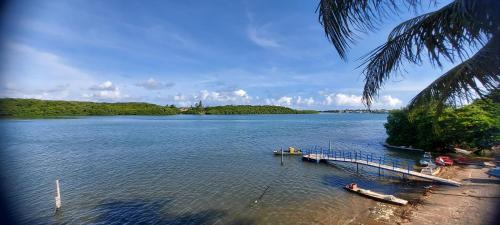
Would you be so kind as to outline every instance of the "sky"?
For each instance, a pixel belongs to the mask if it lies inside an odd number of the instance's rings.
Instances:
[[[279,105],[302,109],[351,109],[364,108],[361,99],[363,84],[361,57],[384,42],[391,29],[401,22],[414,16],[414,12],[410,11],[384,22],[378,31],[370,34],[359,34],[360,38],[350,50],[347,61],[341,60],[322,30],[316,11],[318,0],[268,1],[260,0],[250,1],[224,0],[204,1],[98,1],[88,0],[50,1],[32,1],[18,0],[6,5],[1,22],[0,71],[1,76],[0,97],[6,97],[111,102],[147,102],[164,105],[189,106],[200,100],[206,105],[249,104],[256,105]],[[399,108],[407,104],[410,99],[453,65],[446,64],[442,69],[428,64],[418,65],[406,65],[404,72],[397,74],[383,86],[372,108]],[[435,10],[436,6],[422,7],[421,12]]]

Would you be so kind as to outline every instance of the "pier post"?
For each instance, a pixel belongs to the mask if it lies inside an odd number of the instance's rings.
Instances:
[[[379,177],[381,174],[381,167],[382,157],[381,155],[379,159],[379,164],[378,171]]]
[[[359,167],[357,159],[358,157],[357,156],[357,152],[356,150],[355,155],[356,168],[357,170],[356,169],[357,174],[359,171]]]
[[[331,150],[331,140],[329,140],[329,146],[328,151],[330,154]]]
[[[57,212],[61,207],[61,199],[60,190],[59,179],[57,179],[56,182],[56,187],[55,204],[55,212]]]
[[[281,165],[282,167],[284,163],[283,162],[283,156],[284,154],[282,146],[281,148]]]

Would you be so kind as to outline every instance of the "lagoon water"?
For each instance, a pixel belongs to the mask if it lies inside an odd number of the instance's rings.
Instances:
[[[317,145],[326,149],[330,139],[334,150],[362,150],[376,154],[415,160],[418,156],[389,151],[379,144],[387,138],[383,127],[387,114],[318,114],[314,115],[242,115],[220,116],[136,116],[82,117],[71,119],[0,120],[2,149],[0,162],[2,166],[2,186],[13,214],[22,224],[50,224],[54,223],[85,224],[122,224],[126,223],[183,224],[307,224],[315,223],[334,224],[355,221],[366,216],[369,209],[376,202],[345,192],[342,188],[346,183],[355,182],[370,189],[404,196],[415,187],[403,184],[395,175],[388,179],[382,179],[365,167],[358,175],[351,165],[331,165],[302,162],[299,157],[285,157],[284,166],[280,166],[280,157],[272,156],[272,150],[281,147],[296,146],[302,148],[311,148]],[[62,209],[54,215],[55,179],[61,179]]]

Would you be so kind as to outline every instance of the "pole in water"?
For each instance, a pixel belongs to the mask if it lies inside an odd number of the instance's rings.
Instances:
[[[283,167],[284,162],[283,164],[283,153],[284,155],[283,150],[281,147],[281,164]]]
[[[283,167],[283,157],[284,151],[283,153],[283,149],[281,146],[281,164]]]
[[[59,179],[57,179],[56,182],[56,187],[55,204],[55,211],[57,212],[61,207],[61,201],[60,188]]]

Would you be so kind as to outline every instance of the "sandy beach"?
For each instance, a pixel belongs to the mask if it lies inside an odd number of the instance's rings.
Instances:
[[[498,210],[500,206],[500,179],[487,174],[488,170],[499,164],[499,159],[498,148],[495,153],[496,157],[486,161],[487,166],[482,166],[462,165],[443,168],[438,176],[459,181],[464,185],[459,187],[455,187],[440,185],[434,185],[427,191],[423,190],[421,194],[410,201],[408,205],[403,207],[391,206],[386,204],[378,203],[375,207],[370,209],[370,213],[369,220],[361,223],[370,224],[418,224],[416,225],[438,224],[442,225],[449,224],[458,225],[456,224],[479,225],[498,224],[500,217]]]

